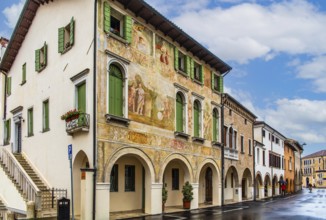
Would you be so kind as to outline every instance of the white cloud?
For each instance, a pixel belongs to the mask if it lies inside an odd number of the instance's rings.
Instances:
[[[316,57],[309,61],[305,63],[298,66],[297,69],[297,77],[304,79],[308,79],[313,80],[314,88],[315,92],[326,92],[326,55],[322,56]]]
[[[261,5],[257,3],[243,3],[227,8],[213,7],[204,0],[192,1],[180,1],[177,3],[169,1],[168,5],[165,0],[156,2],[155,5],[164,5],[157,2],[164,3],[169,9],[169,15],[177,14],[172,19],[176,24],[200,42],[208,46],[209,49],[223,59],[236,61],[240,63],[245,63],[256,58],[271,59],[279,53],[320,55],[326,52],[326,29],[324,28],[326,21],[326,15],[310,2],[301,0],[281,1],[275,1],[266,6]],[[185,7],[180,7],[180,3],[185,4]]]
[[[326,141],[326,135],[325,137],[326,129],[325,125],[326,123],[326,101],[311,100],[303,99],[280,99],[275,102],[276,107],[272,109],[265,109],[261,110],[264,116],[263,120],[270,125],[279,131],[288,138],[292,138],[312,144],[325,143]]]
[[[26,0],[21,0],[16,4],[14,4],[4,9],[2,12],[5,16],[6,20],[5,22],[8,27],[13,29],[15,26],[19,17],[21,11],[24,5],[25,1]]]

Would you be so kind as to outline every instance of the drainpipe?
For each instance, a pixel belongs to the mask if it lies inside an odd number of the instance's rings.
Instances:
[[[95,220],[96,218],[96,179],[97,173],[96,152],[97,154],[96,148],[97,144],[96,135],[96,102],[96,96],[96,84],[97,86],[96,79],[96,64],[97,58],[96,60],[97,50],[97,46],[96,48],[97,42],[97,0],[95,0],[94,3],[94,26],[93,49],[94,47],[93,56],[93,166],[94,170],[93,175],[93,192],[92,211],[92,219]]]
[[[224,102],[223,97],[225,97],[225,96],[224,92],[221,96],[221,104],[222,102],[221,111],[221,189],[221,206],[225,205],[224,204],[224,170],[224,148],[225,144],[224,141]]]
[[[254,201],[256,201],[256,193],[257,195],[256,189],[257,181],[256,183],[255,167],[255,146],[256,142],[255,144],[254,133],[254,126],[255,120],[254,120],[252,128],[252,145],[253,161],[253,172],[254,188]]]
[[[4,95],[3,93],[4,97],[4,104],[3,108],[4,106],[3,120],[7,119],[6,118],[7,101],[7,74],[1,71],[1,73],[5,76],[5,80]]]

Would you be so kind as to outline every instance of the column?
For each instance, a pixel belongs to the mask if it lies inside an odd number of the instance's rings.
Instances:
[[[237,202],[241,202],[242,200],[242,186],[240,185],[239,187],[235,187],[234,190],[234,201]]]
[[[259,186],[259,199],[263,199],[265,194],[264,190],[265,190],[264,186]]]
[[[162,190],[163,184],[161,183],[152,183],[151,186],[151,191],[150,195],[151,197],[149,202],[150,202],[149,207],[148,214],[155,215],[153,214],[158,214],[162,213]]]
[[[199,200],[199,183],[192,183],[193,189],[193,200],[191,201],[191,205],[190,209],[198,209],[199,205],[198,206]]]
[[[267,192],[269,198],[270,197],[272,196],[272,188],[273,187],[269,186],[267,188],[268,194]]]
[[[96,219],[99,220],[108,220],[110,217],[110,183],[97,183],[96,188]]]

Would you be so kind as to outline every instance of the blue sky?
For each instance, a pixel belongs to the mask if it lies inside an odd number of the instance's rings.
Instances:
[[[228,74],[225,80],[225,91],[229,93],[258,116],[258,120],[263,120],[287,137],[306,143],[304,155],[326,148],[326,17],[326,0],[320,0],[215,0],[145,0],[151,5],[218,56],[232,66],[233,70]],[[19,14],[25,0],[0,0],[0,35],[9,38]]]

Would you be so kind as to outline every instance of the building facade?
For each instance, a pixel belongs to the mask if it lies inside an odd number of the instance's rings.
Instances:
[[[223,134],[224,154],[224,202],[226,203],[239,202],[245,200],[250,200],[254,199],[254,180],[253,139],[254,141],[253,132],[253,127],[256,117],[256,116],[243,106],[231,96],[225,93],[222,98],[222,103],[224,115],[224,130]]]
[[[255,173],[256,183],[256,194],[258,198],[262,198],[275,196],[280,194],[280,190],[281,182],[285,181],[284,178],[284,142],[286,138],[279,132],[264,122],[260,121],[256,121],[254,127],[254,137],[256,142],[255,149],[255,167],[256,175]]]
[[[313,187],[326,187],[326,150],[322,150],[306,156],[302,158],[301,165],[302,163],[302,182],[304,187],[308,187],[310,183]]]
[[[289,193],[293,193],[295,189],[295,165],[295,153],[296,149],[288,139],[286,139],[284,143],[284,175],[286,186],[286,192]]]

